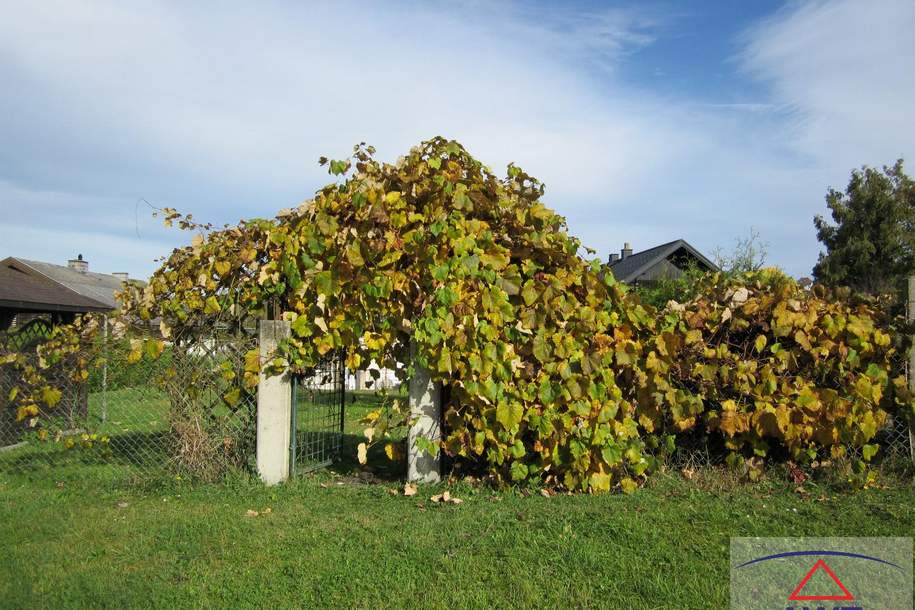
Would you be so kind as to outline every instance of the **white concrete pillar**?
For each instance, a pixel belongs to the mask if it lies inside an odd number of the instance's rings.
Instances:
[[[290,472],[290,446],[292,397],[291,380],[288,374],[268,376],[262,371],[259,379],[257,399],[257,427],[256,456],[257,470],[262,480],[270,486],[287,480]],[[269,320],[260,320],[259,325],[259,351],[262,365],[275,356],[275,350],[279,342],[290,336],[290,323],[285,321]]]
[[[440,481],[440,452],[434,456],[417,446],[416,439],[422,437],[434,441],[441,440],[441,384],[432,382],[429,371],[417,365],[415,355],[415,346],[411,345],[411,356],[414,372],[409,384],[409,395],[410,415],[413,422],[408,432],[407,463],[407,481],[414,482],[432,483]]]

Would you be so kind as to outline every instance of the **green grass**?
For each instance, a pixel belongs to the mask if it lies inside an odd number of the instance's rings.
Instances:
[[[501,490],[461,483],[449,488],[464,504],[439,506],[428,499],[445,486],[422,487],[414,498],[390,493],[402,487],[398,468],[374,452],[372,472],[361,470],[353,458],[361,427],[357,420],[380,403],[368,392],[347,403],[343,461],[333,469],[298,477],[289,484],[267,489],[251,476],[238,474],[223,484],[195,485],[171,476],[128,483],[133,471],[125,462],[80,461],[79,455],[18,470],[0,470],[0,608],[162,607],[347,608],[725,608],[728,604],[728,545],[730,536],[911,536],[915,530],[915,491],[910,476],[887,487],[842,493],[824,483],[808,483],[805,494],[797,493],[785,473],[775,468],[763,482],[744,485],[723,471],[701,471],[689,482],[676,473],[659,474],[634,495],[542,497],[537,490]],[[126,389],[109,402],[108,426],[128,433],[157,431],[162,419],[154,403],[139,420],[129,420],[127,406],[143,399]]]
[[[663,608],[726,608],[728,585],[728,544],[730,536],[910,536],[915,530],[915,492],[911,484],[841,494],[813,486],[804,497],[773,473],[769,480],[751,485],[730,482],[723,473],[702,474],[691,482],[673,474],[656,476],[648,486],[632,495],[545,497],[460,484],[450,489],[464,504],[442,506],[427,499],[443,487],[425,487],[413,498],[390,494],[399,482],[364,483],[362,477],[320,472],[271,489],[243,475],[221,485],[191,485],[177,480],[152,486],[123,486],[103,467],[73,465],[48,474],[0,474],[0,606],[13,608],[156,607],[510,608],[569,607]],[[248,518],[248,509],[262,512],[270,506],[270,513]]]

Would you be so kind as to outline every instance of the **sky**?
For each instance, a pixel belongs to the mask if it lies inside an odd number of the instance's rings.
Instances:
[[[436,135],[456,139],[501,176],[511,161],[546,183],[545,202],[568,219],[570,230],[603,259],[629,241],[636,252],[681,237],[708,254],[756,231],[768,246],[768,261],[799,277],[809,275],[819,250],[812,216],[824,213],[827,188],[844,188],[854,167],[887,165],[915,153],[915,1],[903,0],[641,2],[408,2],[164,2],[0,1],[0,254],[62,263],[81,252],[94,270],[148,278],[159,258],[192,238],[151,217],[151,207],[172,207],[218,225],[267,216],[307,199],[332,178],[317,163],[318,157],[344,158],[359,141],[375,145],[381,160],[393,161],[416,143]]]

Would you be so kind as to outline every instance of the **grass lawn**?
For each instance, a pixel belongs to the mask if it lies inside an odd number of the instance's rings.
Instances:
[[[460,505],[437,505],[427,499],[442,487],[422,488],[415,498],[390,495],[397,482],[364,482],[359,478],[322,471],[271,489],[243,476],[222,485],[193,486],[177,481],[146,488],[116,484],[105,467],[83,466],[40,475],[0,474],[0,605],[13,608],[156,607],[513,608],[536,607],[727,608],[729,536],[740,535],[912,535],[915,530],[915,492],[911,485],[837,495],[814,487],[806,498],[774,480],[750,485],[723,483],[720,473],[685,482],[679,475],[658,475],[648,487],[630,495],[544,497],[460,484],[451,491],[466,501]]]
[[[174,478],[128,485],[128,464],[60,460],[29,470],[0,470],[0,606],[13,608],[172,607],[488,608],[595,607],[632,608],[726,608],[728,604],[728,545],[730,536],[911,536],[915,530],[915,490],[910,477],[887,488],[850,493],[810,484],[802,496],[776,471],[759,484],[739,484],[720,471],[700,472],[689,482],[676,473],[656,475],[645,488],[630,496],[545,496],[460,483],[449,490],[465,503],[441,506],[428,500],[445,486],[422,487],[414,498],[390,493],[402,486],[391,467],[362,473],[352,458],[358,438],[358,418],[378,403],[364,395],[347,407],[344,461],[332,471],[319,471],[269,489],[247,475],[238,475],[223,484],[195,485]],[[162,416],[131,421],[114,409],[108,424],[126,433],[159,428]]]

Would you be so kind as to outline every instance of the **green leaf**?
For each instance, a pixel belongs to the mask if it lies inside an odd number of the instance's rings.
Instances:
[[[511,465],[510,470],[511,477],[513,481],[520,481],[526,479],[528,475],[528,466],[518,461],[514,461]]]
[[[319,295],[332,296],[333,294],[333,286],[332,275],[330,271],[321,271],[315,275],[314,280],[316,289]]]
[[[511,430],[521,422],[523,414],[523,406],[519,403],[512,403],[504,401],[497,404],[496,415],[497,421],[507,430]]]

